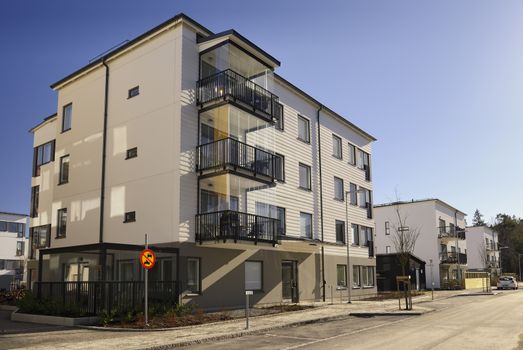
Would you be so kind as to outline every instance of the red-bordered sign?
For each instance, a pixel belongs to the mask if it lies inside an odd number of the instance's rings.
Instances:
[[[156,257],[155,253],[151,250],[150,249],[146,249],[141,252],[140,257],[140,262],[143,268],[146,269],[150,269],[154,267],[156,261]]]

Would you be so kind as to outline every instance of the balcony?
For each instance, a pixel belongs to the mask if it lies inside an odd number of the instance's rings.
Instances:
[[[445,253],[440,253],[440,263],[443,264],[457,264],[458,262],[458,253],[452,252],[443,252]],[[468,263],[467,262],[467,255],[463,253],[459,253],[459,264],[463,265]]]
[[[204,241],[218,241],[223,240],[224,244],[227,240],[238,241],[249,241],[257,244],[258,242],[275,244],[277,243],[278,219],[235,211],[228,210],[214,212],[196,215],[196,241],[201,243]]]
[[[465,230],[461,228],[457,227],[449,226],[441,226],[443,227],[439,227],[439,231],[438,238],[445,241],[458,239],[460,240],[464,240],[466,239]]]
[[[280,119],[283,113],[283,107],[279,102],[279,98],[264,88],[232,70],[228,69],[202,79],[197,84],[198,98],[198,105],[203,106],[218,103],[222,101],[227,101],[232,102],[254,113],[267,121],[271,122],[275,119]]]
[[[374,243],[373,241],[369,241],[368,244],[368,256],[370,257],[374,257]]]
[[[486,245],[486,249],[487,251],[491,251],[493,252],[498,251],[496,244],[497,243],[491,243],[493,244],[488,244]]]
[[[240,175],[245,175],[250,177],[254,177],[264,182],[271,183],[275,180],[283,181],[283,161],[281,157],[249,145],[231,138],[226,138],[217,141],[198,146],[197,149],[197,171],[202,175],[214,172],[230,171]]]

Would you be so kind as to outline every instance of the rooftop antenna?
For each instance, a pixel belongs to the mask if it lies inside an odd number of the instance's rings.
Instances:
[[[90,59],[89,62],[90,63],[95,60],[114,50],[119,47],[130,41],[127,39],[126,39],[114,46],[96,56]]]

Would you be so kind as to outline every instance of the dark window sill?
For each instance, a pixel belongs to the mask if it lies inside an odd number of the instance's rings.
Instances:
[[[333,154],[333,156],[332,154],[333,158],[340,160],[344,160],[343,159],[342,155],[341,157],[339,157]]]
[[[63,134],[71,130],[71,128],[64,130],[61,131],[61,134]]]
[[[335,198],[337,197],[333,198],[335,200],[341,202],[345,202],[344,198]]]
[[[303,190],[308,192],[312,192],[312,189],[311,188],[307,188],[299,186],[297,187],[301,190]]]
[[[297,137],[297,141],[298,140],[306,144],[310,144],[309,145],[311,144],[310,139],[309,141],[302,139],[299,137]]]
[[[130,157],[126,157],[125,160],[134,159],[132,158],[137,158],[137,156],[132,156]]]
[[[69,181],[63,181],[65,182],[60,182],[56,185],[59,186],[69,183]]]
[[[136,220],[124,220],[123,223],[129,223],[136,222]]]
[[[67,237],[64,235],[62,236],[56,236],[55,239],[63,239]]]

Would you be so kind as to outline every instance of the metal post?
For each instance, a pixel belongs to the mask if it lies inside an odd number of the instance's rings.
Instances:
[[[254,293],[251,291],[245,291],[245,297],[246,295],[245,302],[246,302],[245,305],[246,325],[246,329],[249,329],[249,295],[251,295]]]
[[[428,266],[430,266],[431,276],[431,282],[432,296],[432,300],[434,300],[434,287],[433,270],[433,261],[432,259],[428,260],[430,261],[430,265]]]
[[[348,296],[348,304],[351,304],[352,300],[351,299],[352,295],[351,294],[352,288],[351,277],[350,254],[350,240],[349,229],[348,204],[350,192],[351,191],[346,191],[345,195],[346,213],[346,237],[347,259],[347,267],[346,271],[347,279],[346,277],[347,282]]]
[[[149,326],[148,319],[148,269],[145,269],[144,273],[145,275],[144,281],[145,283],[144,289],[145,288],[144,292],[145,296],[145,321],[145,326]],[[148,237],[146,233],[145,236],[145,249],[148,249]]]

